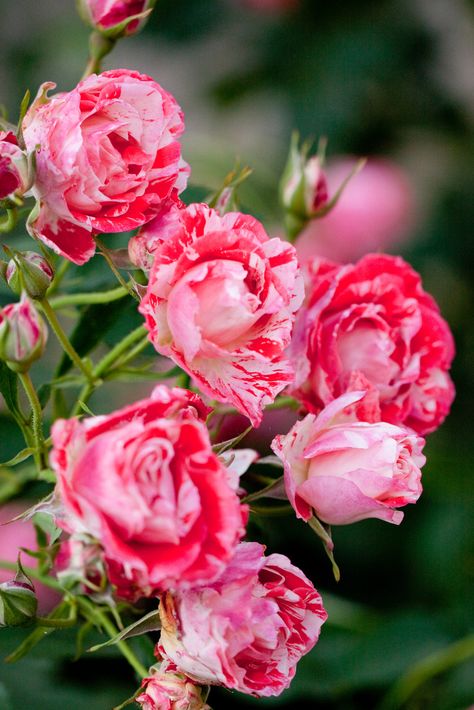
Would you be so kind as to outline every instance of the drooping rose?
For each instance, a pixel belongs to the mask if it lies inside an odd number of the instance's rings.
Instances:
[[[287,435],[275,437],[271,447],[284,464],[285,486],[288,498],[299,518],[308,521],[314,513],[323,521],[331,525],[349,524],[368,518],[378,518],[398,525],[403,520],[403,513],[395,508],[416,502],[422,491],[420,469],[426,460],[422,452],[424,441],[412,431],[384,422],[369,423],[357,419],[355,405],[363,399],[365,392],[350,392],[334,400],[317,416],[310,414],[296,423]]]
[[[88,77],[69,93],[59,93],[48,99],[46,94],[55,84],[44,84],[22,123],[26,146],[31,151],[36,150],[37,173],[33,191],[38,204],[28,223],[31,233],[60,254],[78,264],[88,261],[95,252],[94,234],[127,231],[143,225],[158,213],[164,200],[174,191],[179,193],[185,187],[189,169],[182,159],[179,138],[184,131],[183,115],[175,99],[150,77],[126,69],[119,69]]]
[[[213,583],[201,589],[193,589],[163,596],[160,605],[162,628],[159,651],[174,662],[179,670],[200,683],[221,685],[249,694],[262,697],[278,695],[289,685],[295,673],[297,661],[312,649],[318,639],[321,627],[327,617],[320,596],[306,576],[283,555],[275,554],[265,557],[263,546],[257,543],[242,543],[224,573]]]
[[[344,262],[355,260],[370,252],[390,249],[403,241],[413,224],[415,210],[413,189],[403,170],[391,161],[370,158],[360,172],[353,176],[345,187],[336,205],[325,217],[312,220],[297,239],[295,245],[301,263],[316,256]],[[341,158],[328,162],[325,171],[328,183],[329,198],[331,198],[356,165],[356,159]]]
[[[229,213],[222,217],[214,210],[203,204],[195,204],[177,211],[176,227],[167,226],[164,239],[157,243],[146,296],[139,307],[145,317],[151,340],[158,352],[171,358],[193,377],[203,392],[220,401],[231,403],[257,426],[261,418],[263,407],[274,400],[276,396],[292,379],[292,369],[283,352],[289,342],[295,313],[303,297],[302,283],[293,246],[278,239],[269,239],[261,224],[255,218],[239,213]]]
[[[136,698],[136,702],[141,706],[142,710],[211,710],[203,698],[205,691],[184,675],[177,672],[173,664],[163,660],[159,667],[155,665],[151,670],[151,674],[142,680],[142,693]]]
[[[16,136],[10,131],[0,131],[0,201],[16,195],[22,195],[29,187],[30,180],[27,156],[19,146]]]
[[[45,323],[30,299],[24,293],[19,302],[9,304],[0,310],[0,359],[6,361],[11,368],[19,372],[24,372],[29,369],[32,363],[41,357],[45,349],[48,333]]]
[[[293,363],[297,371],[295,394],[309,412],[317,413],[328,403],[348,389],[374,389],[379,393],[381,420],[396,424],[404,424],[423,435],[437,428],[447,415],[454,396],[454,387],[448,372],[454,353],[454,344],[450,330],[433,298],[423,290],[419,276],[403,259],[382,254],[369,254],[355,264],[341,265],[316,259],[310,264],[308,301],[300,313],[293,344]]]
[[[147,17],[146,13],[154,7],[156,0],[78,0],[78,7],[81,15],[87,23],[100,32],[112,37],[135,34],[140,29]]]
[[[52,428],[53,448],[51,460],[58,477],[57,494],[64,512],[57,522],[69,533],[84,533],[96,539],[102,547],[110,581],[115,585],[118,596],[133,599],[170,588],[201,584],[219,574],[230,558],[243,532],[243,515],[245,511],[228,481],[226,470],[212,450],[207,430],[202,420],[208,411],[198,396],[185,390],[157,386],[148,400],[144,400],[106,416],[56,421]]]

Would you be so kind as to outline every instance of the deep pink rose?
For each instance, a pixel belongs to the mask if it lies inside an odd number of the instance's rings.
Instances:
[[[263,407],[274,400],[276,396],[292,379],[292,368],[282,353],[289,342],[295,313],[303,298],[303,287],[293,246],[276,238],[269,239],[262,225],[253,217],[239,213],[229,213],[222,217],[218,212],[203,204],[195,204],[177,212],[175,229],[167,225],[165,237],[157,243],[147,293],[139,308],[145,317],[151,340],[158,352],[171,358],[193,377],[203,392],[220,401],[231,403],[257,426],[261,419]]]
[[[99,233],[124,232],[141,226],[152,219],[173,191],[179,192],[185,187],[189,168],[182,160],[179,139],[184,130],[183,115],[175,99],[150,77],[132,71],[121,69],[90,76],[70,92],[58,94],[49,99],[45,95],[55,84],[43,84],[22,125],[27,149],[36,152],[37,174],[33,192],[38,202],[37,212],[30,218],[29,230],[54,250],[77,264],[82,264],[92,257],[95,250],[94,235]]]
[[[366,392],[349,392],[331,402],[318,416],[310,414],[294,425],[287,435],[275,437],[271,447],[284,464],[285,487],[289,500],[299,517],[308,522],[314,513],[323,521],[332,525],[350,524],[366,518],[377,518],[396,524],[403,520],[403,512],[393,509],[417,501],[422,492],[420,468],[426,460],[422,452],[424,440],[411,431],[385,422],[368,423],[357,419],[357,406],[363,399]]]
[[[264,546],[257,543],[243,543],[238,546],[235,556],[219,579],[205,588],[164,595],[160,604],[162,627],[159,651],[174,662],[179,670],[200,683],[221,685],[257,696],[271,696],[280,694],[291,683],[299,659],[311,650],[319,637],[320,629],[327,617],[320,596],[306,576],[283,555],[275,554],[264,557]]]
[[[136,33],[143,23],[144,18],[136,18],[135,16],[140,15],[153,8],[156,0],[78,0],[78,5],[80,13],[87,22],[98,31],[114,37],[124,35],[130,35]]]
[[[414,196],[413,189],[407,177],[400,167],[389,161],[370,158],[362,170],[350,179],[336,205],[327,216],[311,221],[294,243],[301,263],[313,257],[318,256],[345,262],[357,259],[369,252],[387,249],[402,242],[407,235],[414,222]],[[330,199],[354,168],[357,159],[341,158],[329,162],[325,169],[329,191]]]
[[[18,145],[16,136],[11,131],[5,132],[0,130],[0,200],[4,200],[17,194],[22,195],[29,187],[29,174],[27,157]]]
[[[53,445],[52,464],[58,475],[57,493],[64,510],[59,522],[69,533],[84,533],[96,539],[102,547],[110,581],[117,587],[117,595],[132,599],[153,594],[158,590],[205,583],[220,573],[232,555],[243,530],[243,515],[246,511],[228,482],[226,470],[212,450],[207,430],[202,420],[208,412],[197,395],[177,388],[170,390],[164,386],[157,386],[150,397],[109,415],[83,419],[58,420],[52,428]]]
[[[143,679],[142,684],[142,693],[136,698],[136,702],[141,706],[142,710],[210,710],[204,699],[205,691],[184,675],[177,672],[173,664],[164,661],[161,665],[152,668],[150,676]]]
[[[353,265],[338,265],[322,260],[313,260],[310,269],[309,300],[300,313],[293,344],[293,362],[297,371],[295,395],[310,412],[317,413],[326,404],[347,390],[375,388],[378,392],[382,420],[396,424],[404,424],[422,435],[435,430],[446,417],[454,396],[454,387],[448,372],[454,353],[454,343],[450,330],[433,298],[423,290],[419,276],[402,258],[372,253]]]

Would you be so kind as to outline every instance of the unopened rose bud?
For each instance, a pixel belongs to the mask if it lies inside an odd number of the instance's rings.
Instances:
[[[35,618],[37,610],[37,600],[34,587],[32,583],[19,565],[18,572],[13,580],[0,584],[0,627],[15,626],[22,626],[28,624]]]
[[[18,145],[17,139],[14,133],[10,131],[0,131],[0,200],[11,199],[16,196],[20,196],[29,189],[31,181],[28,160],[27,156]]]
[[[48,332],[45,323],[32,303],[27,296],[23,294],[19,302],[8,305],[0,311],[0,359],[6,361],[10,368],[18,372],[25,372],[35,360],[39,359],[43,353],[46,344]]]
[[[16,253],[15,259],[11,259],[6,268],[5,277],[8,284],[13,291],[19,295],[24,290],[32,299],[40,299],[44,297],[53,279],[54,275],[53,269],[47,260],[41,255],[35,252],[28,251],[23,253]]]
[[[301,147],[296,133],[292,138],[288,160],[283,175],[280,188],[281,202],[286,211],[305,221],[312,217],[326,204],[328,197],[326,178],[322,168],[322,159],[318,156],[308,157],[310,145],[307,141]]]
[[[86,23],[90,25],[97,31],[111,39],[115,39],[137,33],[145,23],[155,4],[156,0],[77,0],[79,13]]]
[[[137,704],[144,710],[211,710],[205,701],[209,689],[198,685],[184,674],[178,672],[176,666],[168,661],[163,661],[163,663],[150,669],[150,676],[142,680],[142,692],[136,699]]]

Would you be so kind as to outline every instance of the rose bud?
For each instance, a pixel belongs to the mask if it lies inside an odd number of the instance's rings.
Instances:
[[[176,667],[165,660],[161,665],[152,667],[150,676],[143,679],[142,684],[142,693],[136,698],[136,702],[141,706],[142,710],[211,710],[205,702],[204,696],[207,694],[207,690],[200,687],[183,674],[176,672]]]
[[[144,25],[155,4],[156,0],[78,0],[78,11],[84,21],[96,30],[110,38],[116,38],[137,33]]]
[[[14,579],[0,584],[0,627],[15,626],[22,626],[28,624],[35,618],[37,610],[37,600],[33,584],[24,572],[19,563],[17,573]]]
[[[395,248],[406,239],[416,219],[416,209],[413,186],[401,168],[392,162],[371,157],[361,171],[350,180],[337,203],[331,211],[321,219],[312,220],[302,232],[295,244],[301,264],[316,255],[343,262],[353,261],[367,253]],[[325,166],[329,195],[332,196],[356,164],[355,158],[343,157],[331,161]]]
[[[298,135],[294,133],[292,138],[288,160],[283,175],[280,188],[281,202],[286,211],[303,221],[310,219],[322,207],[327,203],[328,193],[325,174],[322,169],[322,159],[318,156],[308,157],[310,143],[306,142],[299,148],[298,143]]]
[[[15,196],[22,195],[30,186],[28,162],[27,156],[18,145],[17,139],[14,133],[10,131],[6,132],[0,130],[0,200],[4,200]]]
[[[44,297],[53,279],[54,275],[53,269],[47,260],[41,255],[35,252],[29,251],[22,253],[16,253],[15,258],[10,260],[6,268],[5,277],[8,284],[14,292],[20,294],[24,290],[32,299],[40,299]]]
[[[366,392],[349,392],[333,401],[317,416],[310,414],[296,423],[287,435],[276,437],[272,444],[273,451],[283,462],[287,496],[298,517],[308,522],[314,513],[320,520],[330,525],[350,524],[367,518],[376,518],[397,524],[403,520],[403,512],[394,509],[417,501],[422,491],[420,469],[426,460],[422,452],[424,440],[410,430],[380,421],[371,423],[358,419],[358,406],[362,408]]]
[[[44,351],[48,333],[45,323],[32,303],[24,293],[19,302],[8,305],[0,311],[0,359],[4,360],[12,370],[19,372],[26,372],[32,363],[41,357]]]

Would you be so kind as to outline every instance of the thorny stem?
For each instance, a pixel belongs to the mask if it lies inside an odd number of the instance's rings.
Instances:
[[[32,430],[35,447],[35,462],[40,472],[44,467],[44,438],[42,424],[42,411],[40,403],[29,373],[19,373],[19,378],[27,396],[31,407],[32,417]]]

